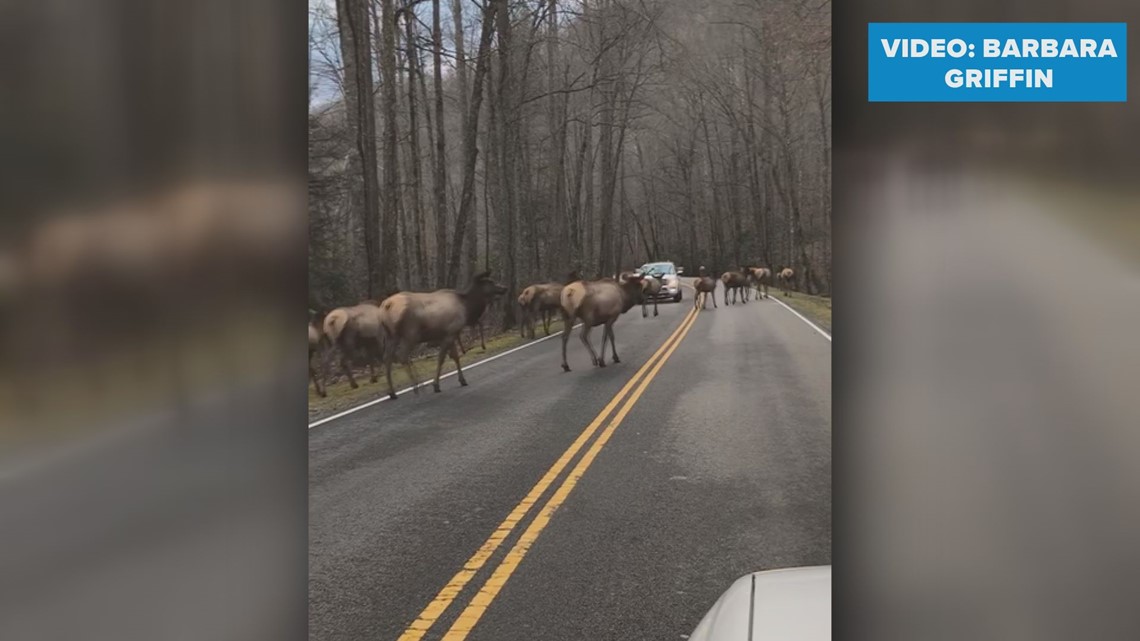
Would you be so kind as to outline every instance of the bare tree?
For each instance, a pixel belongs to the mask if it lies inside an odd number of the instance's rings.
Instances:
[[[572,268],[594,276],[665,258],[718,271],[750,264],[794,268],[800,290],[827,294],[831,286],[830,3],[789,0],[483,0],[404,0],[396,17],[392,0],[373,0],[379,18],[372,31],[380,76],[381,117],[369,118],[356,81],[337,86],[345,111],[314,110],[312,132],[351,132],[352,145],[310,143],[318,157],[335,160],[311,165],[314,203],[314,281],[348,292],[328,271],[367,262],[372,283],[456,286],[482,262],[512,286],[562,276]],[[360,57],[350,35],[339,42],[341,56],[312,55],[324,68],[343,63],[345,80],[370,72],[369,59]],[[363,0],[338,0],[338,24],[347,32],[347,7]],[[364,253],[355,242],[329,246],[362,234],[374,244]],[[366,172],[364,156],[380,150],[380,162]],[[371,188],[374,206],[370,217],[365,195]],[[407,61],[407,74],[396,67],[397,58]],[[396,243],[396,231],[407,235],[406,242]]]

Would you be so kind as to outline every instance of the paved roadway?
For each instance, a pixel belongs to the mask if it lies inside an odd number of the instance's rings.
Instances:
[[[469,388],[445,378],[442,393],[408,394],[309,430],[310,639],[323,640],[469,639],[476,641],[683,639],[732,580],[754,570],[831,562],[831,343],[795,315],[771,301],[709,309],[687,322],[691,290],[682,304],[661,304],[661,317],[644,319],[633,309],[614,326],[622,363],[593,369],[575,331],[569,347],[572,373],[561,372],[557,337],[469,371]],[[623,389],[627,392],[591,431],[587,428]],[[634,387],[625,385],[639,372],[643,374]],[[655,354],[655,368],[640,369]]]

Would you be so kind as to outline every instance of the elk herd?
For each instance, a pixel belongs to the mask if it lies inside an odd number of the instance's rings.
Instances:
[[[334,309],[326,313],[311,313],[309,328],[309,373],[317,395],[324,397],[328,389],[313,361],[329,350],[335,350],[340,368],[352,389],[359,387],[352,371],[353,361],[367,363],[371,383],[377,383],[376,368],[383,365],[390,399],[398,398],[392,379],[392,363],[398,359],[404,366],[416,394],[419,386],[411,361],[414,348],[423,345],[438,348],[433,388],[438,394],[443,365],[449,356],[455,364],[459,385],[468,385],[460,363],[462,329],[477,327],[482,338],[481,320],[489,305],[509,289],[493,281],[488,270],[475,275],[464,290],[443,289],[432,292],[396,292],[380,300]],[[607,342],[614,363],[619,363],[614,326],[620,316],[640,304],[643,318],[648,317],[648,302],[653,302],[653,315],[658,316],[657,299],[663,283],[652,275],[629,271],[587,281],[573,271],[561,282],[546,282],[527,285],[517,297],[521,337],[534,339],[539,321],[548,338],[556,316],[562,320],[561,368],[568,373],[567,350],[571,330],[581,323],[580,338],[594,366],[605,367]],[[692,283],[695,307],[706,308],[710,294],[716,307],[715,292],[718,280],[724,285],[724,305],[738,301],[746,304],[753,288],[759,299],[766,298],[774,273],[766,267],[747,267],[723,273],[719,278],[707,274],[703,265]],[[786,297],[795,274],[790,267],[775,272],[775,279]],[[601,348],[596,351],[589,337],[594,327],[602,327]]]

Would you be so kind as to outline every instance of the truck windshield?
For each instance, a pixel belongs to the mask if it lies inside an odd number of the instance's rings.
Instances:
[[[646,274],[667,275],[675,274],[675,266],[671,263],[647,263],[641,267],[639,271]]]

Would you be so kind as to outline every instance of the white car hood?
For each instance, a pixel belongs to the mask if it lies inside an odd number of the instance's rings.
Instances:
[[[689,637],[689,641],[819,641],[831,639],[831,566],[818,566],[767,571],[750,574],[738,579],[717,601]]]

